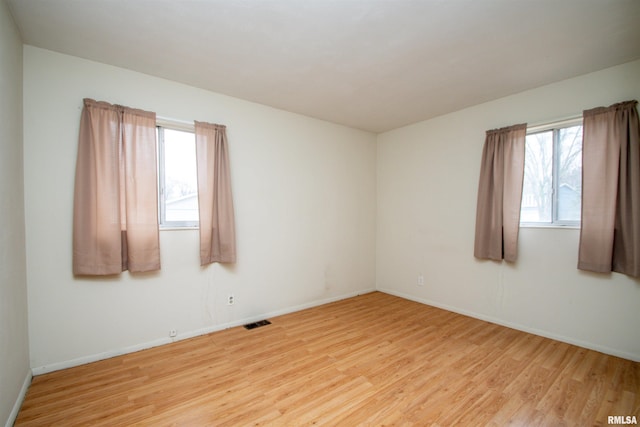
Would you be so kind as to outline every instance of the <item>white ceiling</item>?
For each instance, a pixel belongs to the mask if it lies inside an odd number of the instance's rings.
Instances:
[[[385,131],[539,86],[640,58],[640,0],[179,0],[6,0],[26,44],[118,66],[263,104],[373,132]]]

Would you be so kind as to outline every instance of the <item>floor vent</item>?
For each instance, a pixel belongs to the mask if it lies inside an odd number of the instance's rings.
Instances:
[[[262,320],[260,321],[259,321],[251,323],[244,325],[244,328],[248,329],[248,330],[263,326],[271,324],[271,322],[267,320]]]

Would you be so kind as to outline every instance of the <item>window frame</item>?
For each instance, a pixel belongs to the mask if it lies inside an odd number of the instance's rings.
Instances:
[[[558,147],[560,142],[559,135],[561,129],[579,126],[583,127],[583,120],[582,116],[578,116],[562,120],[533,126],[528,126],[526,136],[544,132],[552,131],[552,182],[551,189],[552,193],[551,198],[551,221],[547,222],[524,221],[520,221],[520,227],[527,228],[547,228],[570,229],[579,229],[581,225],[581,220],[574,221],[558,219],[558,214],[559,174],[559,151]],[[526,141],[525,143],[525,151],[526,149]]]
[[[166,129],[190,133],[194,134],[194,145],[195,143],[195,128],[193,123],[185,123],[167,120],[168,119],[156,119],[157,142],[157,163],[158,193],[158,224],[160,230],[178,230],[199,229],[199,219],[196,221],[166,221],[165,176],[165,149],[164,130]]]

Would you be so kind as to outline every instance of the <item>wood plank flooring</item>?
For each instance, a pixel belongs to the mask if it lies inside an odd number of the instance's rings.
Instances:
[[[35,377],[17,418],[16,426],[64,425],[239,426],[255,425],[292,426],[314,425],[341,426],[367,425],[438,426],[525,425],[558,426],[608,425],[608,416],[635,416],[640,422],[640,364],[419,304],[382,293],[377,292],[270,319],[273,324],[251,330],[238,327],[144,351]]]

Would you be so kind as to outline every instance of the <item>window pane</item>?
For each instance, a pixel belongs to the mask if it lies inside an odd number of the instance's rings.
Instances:
[[[575,126],[566,128],[559,129],[558,136],[558,198],[557,219],[560,221],[580,221],[581,217],[581,178],[582,156],[582,126]]]
[[[547,131],[528,135],[526,139],[525,172],[524,176],[523,191],[521,210],[521,222],[552,222],[552,181],[553,159],[553,131]]]
[[[195,149],[195,137],[192,133],[164,128],[165,167],[165,221],[198,221],[197,179]]]

